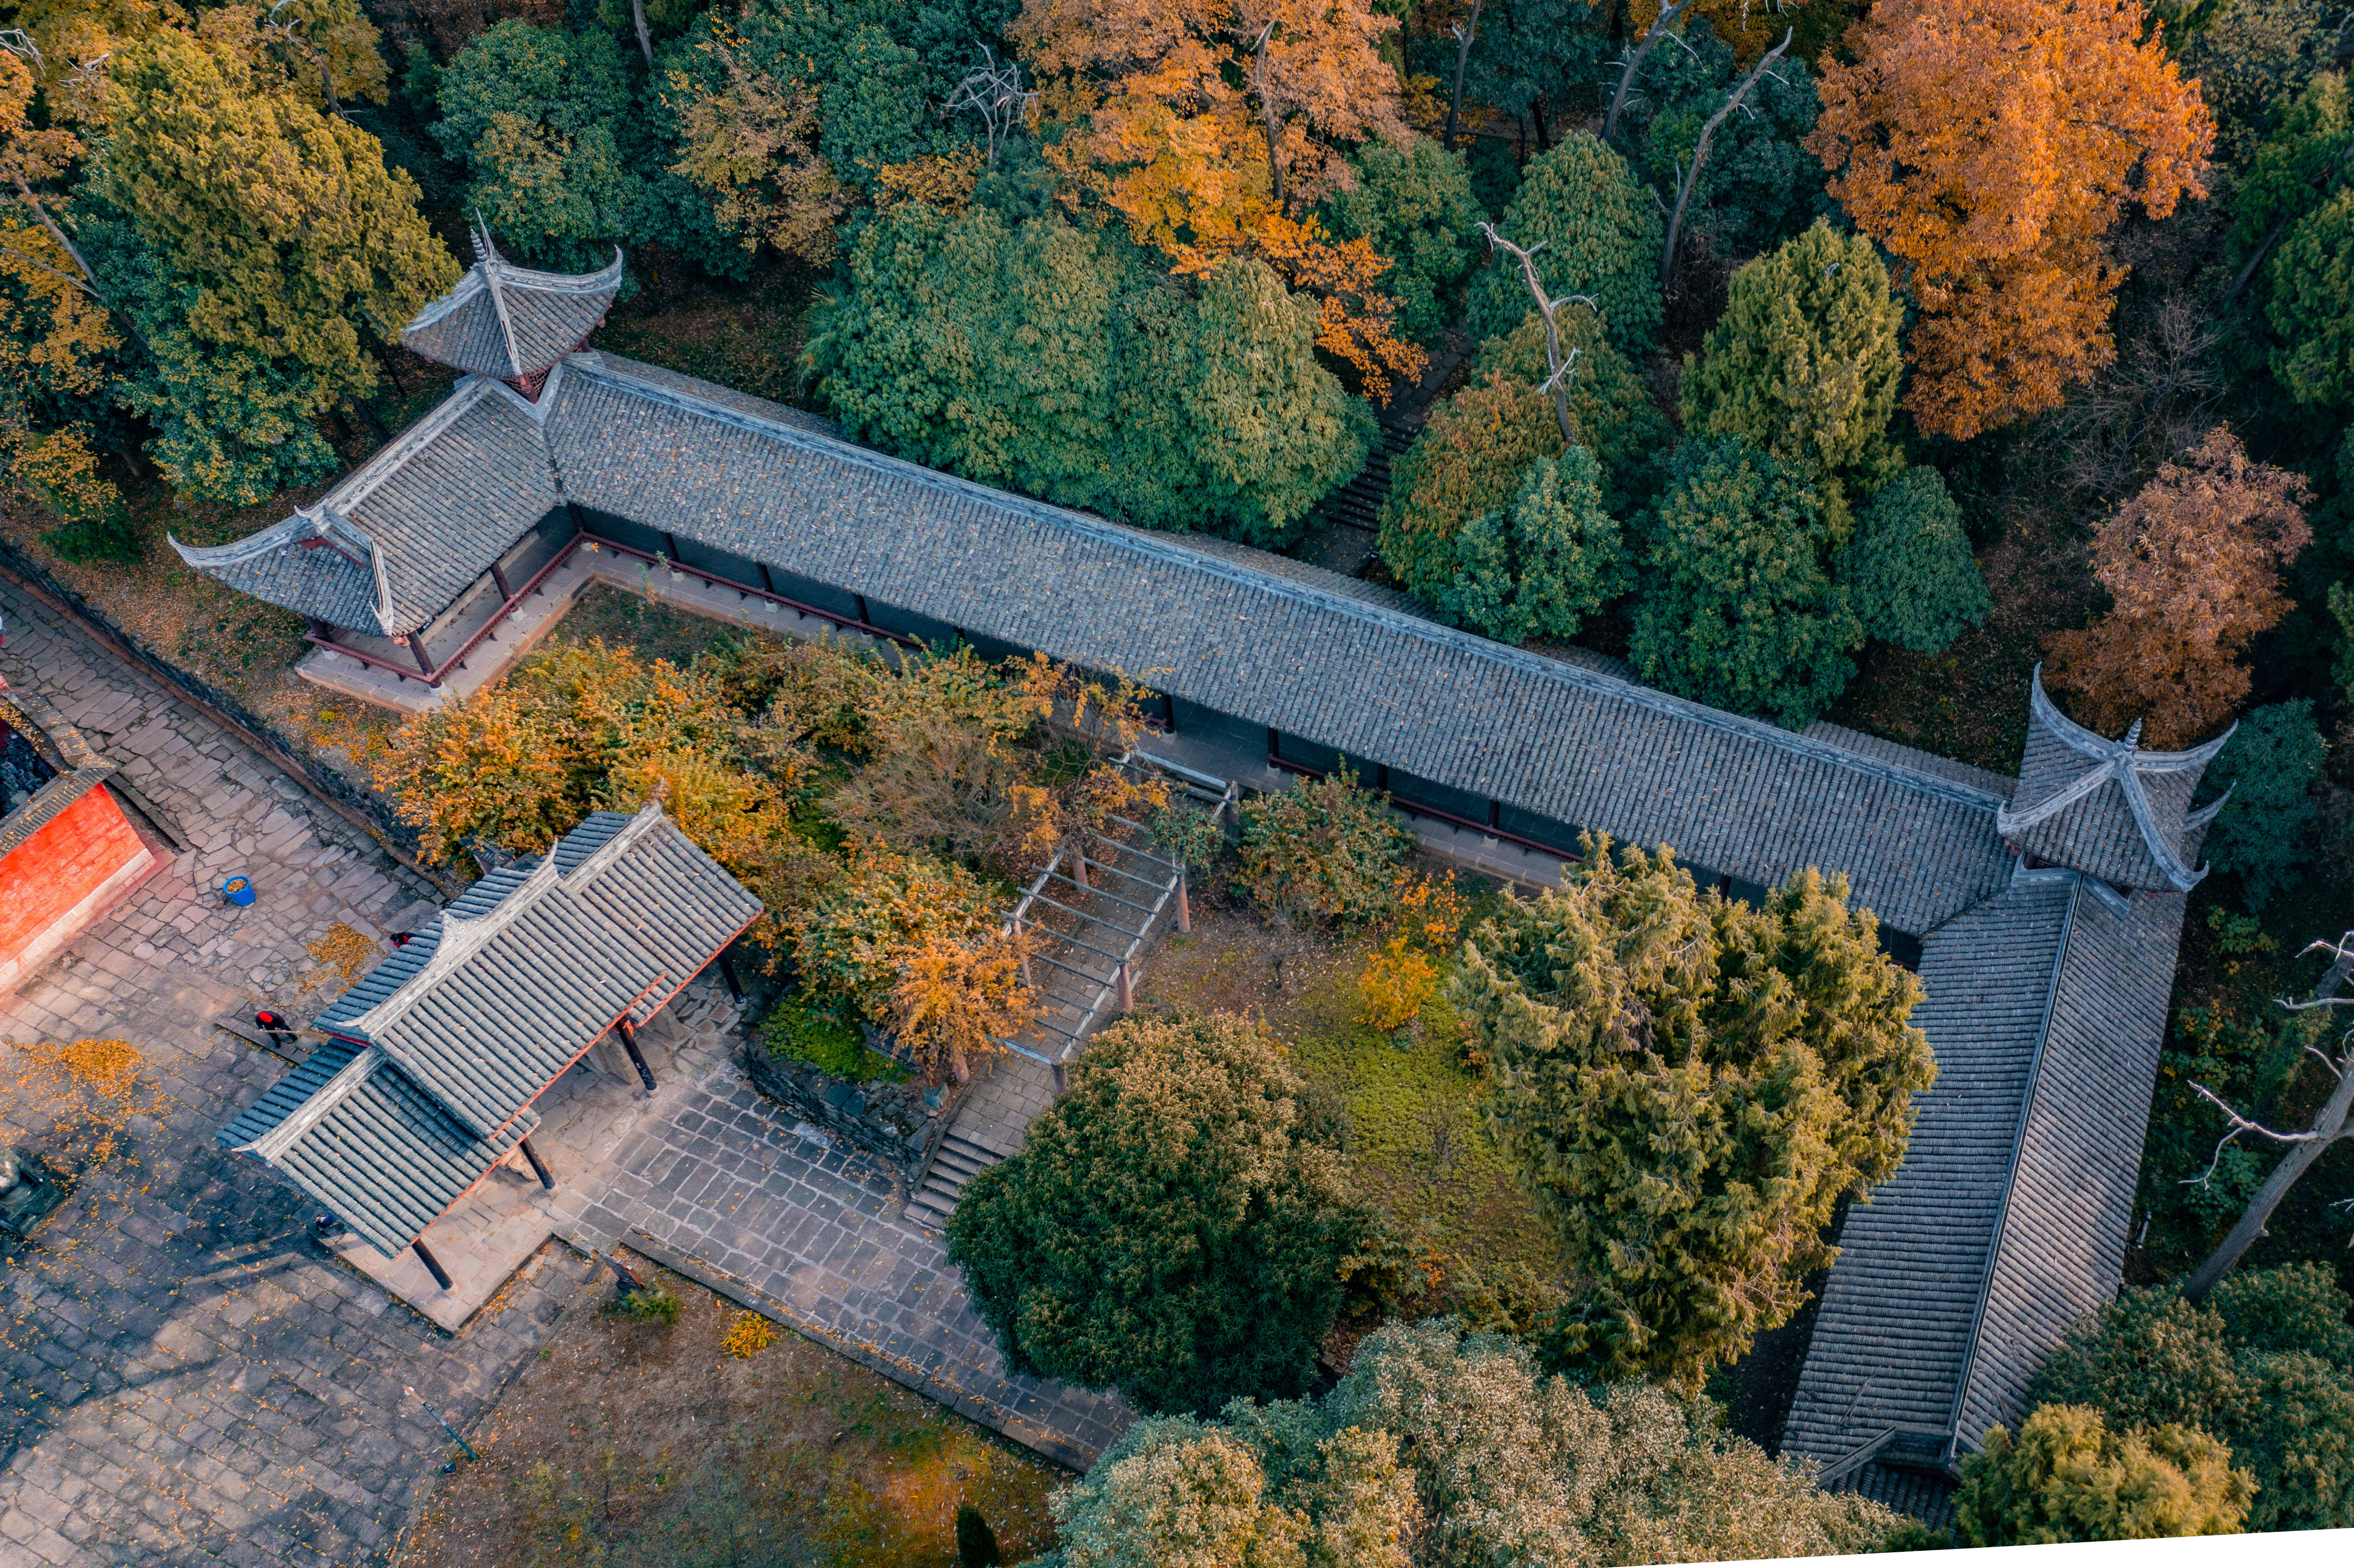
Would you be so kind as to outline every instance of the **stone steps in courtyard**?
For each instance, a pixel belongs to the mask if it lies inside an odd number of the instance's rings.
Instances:
[[[952,1128],[945,1137],[922,1185],[907,1202],[907,1217],[934,1227],[945,1224],[970,1178],[1002,1160],[1002,1156],[964,1138]]]

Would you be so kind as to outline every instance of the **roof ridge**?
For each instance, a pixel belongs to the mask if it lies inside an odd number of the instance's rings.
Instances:
[[[601,843],[568,873],[557,872],[560,881],[569,891],[584,891],[602,875],[620,858],[669,821],[658,792],[647,800],[630,820]],[[555,855],[552,849],[544,863],[555,865]]]
[[[1326,588],[1178,544],[1180,536],[1152,534],[935,471],[838,438],[801,429],[598,366],[576,366],[578,381],[655,402],[925,486],[1032,517],[1038,522],[1293,600],[1309,602],[1418,640],[1438,643],[1575,688],[1610,696],[1668,716],[1755,739],[1794,755],[1974,809],[1999,809],[2008,803],[1991,791],[1903,768],[1744,715],[1731,714],[1641,684],[1535,654]]]

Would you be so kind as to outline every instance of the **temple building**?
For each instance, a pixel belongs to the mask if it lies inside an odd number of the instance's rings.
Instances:
[[[199,571],[311,620],[316,654],[433,689],[572,551],[595,551],[728,589],[728,599],[896,640],[970,644],[988,657],[1036,651],[1087,670],[1130,672],[1159,694],[1154,754],[1258,789],[1348,763],[1433,832],[1571,857],[1584,831],[1672,848],[1702,882],[1749,898],[1808,866],[1843,874],[1892,955],[1920,971],[1927,999],[1917,1015],[1939,1064],[1903,1170],[1849,1215],[1784,1445],[1824,1463],[1829,1479],[1938,1517],[1958,1459],[1993,1423],[2018,1420],[2025,1379],[2072,1324],[2117,1288],[2185,903],[2207,811],[2190,804],[2215,747],[2163,755],[2092,735],[2062,716],[2036,683],[2021,777],[2000,775],[1820,722],[1797,733],[1642,686],[1617,660],[1511,648],[1431,620],[1405,595],[1209,536],[1152,533],[992,489],[859,447],[823,418],[586,346],[620,275],[563,279],[507,267],[483,238],[468,279],[409,329],[409,346],[466,372],[448,399],[311,507],[234,546],[181,553]]]
[[[649,1091],[656,1086],[633,1037],[761,913],[759,902],[694,844],[652,800],[636,814],[595,812],[543,856],[489,874],[313,1021],[326,1042],[216,1136],[218,1146],[268,1166],[387,1258],[410,1248],[444,1291],[451,1278],[425,1239],[429,1228],[498,1163],[519,1151],[546,1187],[557,1180],[530,1143],[536,1100],[608,1033],[618,1033]]]

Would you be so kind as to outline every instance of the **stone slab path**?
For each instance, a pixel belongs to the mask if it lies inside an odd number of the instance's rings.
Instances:
[[[1087,1466],[1132,1418],[1118,1398],[1005,1372],[994,1340],[972,1309],[939,1234],[903,1219],[893,1177],[857,1160],[755,1090],[733,1060],[715,1065],[667,1118],[646,1118],[604,1168],[553,1195],[568,1220],[557,1231],[581,1247],[625,1245],[680,1270],[995,1430],[1076,1469]],[[1026,1118],[1037,1096],[1012,1076],[984,1101]],[[1018,1131],[996,1130],[993,1141],[1018,1144]]]
[[[308,949],[339,925],[374,940],[431,893],[375,844],[224,731],[82,638],[37,603],[0,583],[7,635],[0,673],[47,697],[171,818],[191,848],[0,1005],[0,1136],[21,1139],[47,1120],[20,1093],[16,1043],[121,1036],[138,1048],[170,1105],[159,1119],[133,1124],[133,1164],[91,1175],[31,1241],[0,1248],[0,1563],[9,1567],[204,1563],[307,1568],[381,1561],[447,1441],[404,1388],[412,1385],[461,1426],[478,1416],[588,1276],[587,1260],[551,1247],[461,1339],[451,1340],[324,1255],[307,1237],[305,1206],[265,1172],[213,1148],[213,1132],[287,1069],[284,1063],[213,1027],[266,1004],[303,1020],[347,981]],[[250,909],[228,911],[209,891],[230,870],[251,874],[261,895]]]

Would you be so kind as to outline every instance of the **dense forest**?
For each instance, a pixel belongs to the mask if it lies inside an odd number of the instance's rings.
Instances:
[[[398,347],[401,326],[459,276],[476,220],[514,261],[569,272],[631,260],[610,339],[717,300],[777,323],[762,384],[886,452],[1132,524],[1298,551],[1384,439],[1397,445],[1368,574],[1455,625],[1517,645],[1583,644],[1626,659],[1643,682],[1796,729],[1826,718],[2007,773],[2016,770],[2032,668],[2079,722],[2166,750],[2232,733],[2200,799],[2234,792],[2204,844],[2215,872],[2194,894],[2128,1268],[2140,1285],[2186,1276],[2234,1225],[2298,1129],[2330,1111],[2329,1012],[2279,1004],[2310,992],[2354,899],[2354,17],[2328,0],[279,0],[277,5],[22,0],[0,34],[0,450],[50,558],[136,567],[160,549],[160,508],[280,509],[307,498],[423,406],[435,374]],[[2248,1265],[2320,1264],[2354,1286],[2354,1149],[2339,1141],[2289,1186]],[[2223,1357],[2258,1354],[2229,1301],[2195,1324]],[[2105,1340],[2052,1376],[2094,1379]]]

